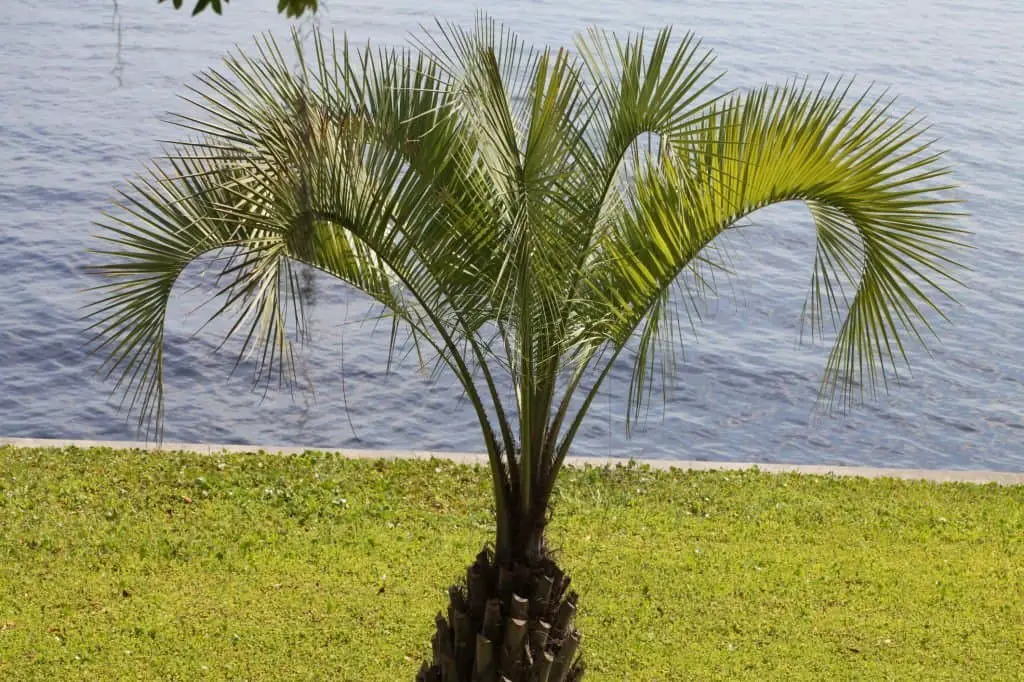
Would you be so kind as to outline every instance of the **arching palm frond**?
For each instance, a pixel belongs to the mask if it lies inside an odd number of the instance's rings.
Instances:
[[[962,231],[954,226],[957,203],[948,196],[948,173],[919,120],[891,115],[892,102],[866,94],[851,101],[848,88],[826,86],[813,90],[797,85],[736,95],[717,106],[713,119],[682,153],[649,158],[639,173],[621,212],[598,246],[599,258],[583,275],[586,305],[577,306],[577,326],[611,345],[615,357],[637,333],[640,345],[634,368],[634,387],[642,385],[650,345],[657,339],[672,285],[716,238],[762,207],[790,200],[807,204],[818,236],[809,303],[813,326],[818,329],[826,312],[838,326],[838,337],[826,367],[823,389],[829,400],[850,401],[898,369],[899,361],[906,361],[905,336],[924,342],[922,330],[930,330],[928,312],[942,314],[935,297],[951,298],[947,290],[959,266],[948,254],[961,246]],[[560,449],[563,456],[575,431],[570,429]],[[635,389],[630,398],[635,409],[643,395]],[[855,290],[845,302],[843,282]]]
[[[418,341],[432,347],[460,380],[477,412],[497,473],[501,441],[492,433],[486,408],[498,410],[507,453],[514,447],[478,330],[495,316],[489,303],[501,256],[492,242],[497,236],[496,205],[470,134],[453,115],[444,74],[435,64],[410,52],[354,52],[347,44],[326,46],[318,37],[314,63],[290,64],[272,40],[261,41],[258,58],[237,57],[227,60],[229,74],[208,72],[192,100],[206,117],[181,117],[180,122],[200,138],[171,148],[167,159],[123,196],[122,211],[103,224],[109,261],[93,269],[110,279],[91,311],[96,348],[109,353],[108,369],[134,397],[143,420],[161,417],[163,323],[174,282],[189,263],[223,248],[238,251],[223,272],[225,301],[213,316],[239,311],[230,333],[246,329],[246,349],[264,361],[289,357],[284,286],[293,260],[327,271],[371,296],[410,328]],[[474,368],[485,373],[482,391],[475,385]]]

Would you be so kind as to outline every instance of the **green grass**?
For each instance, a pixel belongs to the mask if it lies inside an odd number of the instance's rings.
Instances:
[[[427,648],[434,614],[444,605],[445,590],[489,537],[493,521],[485,471],[441,462],[368,462],[315,453],[302,456],[151,454],[122,451],[0,448],[0,680],[270,680],[411,681]],[[581,621],[590,680],[1024,680],[1024,488],[730,472],[666,473],[626,467],[567,471],[556,494],[552,538],[581,595]]]

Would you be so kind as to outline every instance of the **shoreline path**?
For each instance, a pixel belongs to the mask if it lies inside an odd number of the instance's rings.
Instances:
[[[661,470],[675,469],[692,470],[738,470],[755,468],[766,473],[795,473],[846,477],[891,478],[939,482],[997,483],[1003,485],[1024,485],[1024,473],[981,470],[954,470],[908,469],[827,465],[800,465],[780,463],[765,463],[654,459],[619,459],[603,457],[577,457],[566,457],[566,464],[576,467],[626,464],[630,462]],[[21,448],[105,448],[206,454],[263,452],[269,454],[292,455],[312,451],[336,454],[356,459],[444,459],[463,464],[487,464],[486,455],[474,453],[425,451],[375,450],[282,446],[165,442],[158,444],[150,442],[22,438],[0,438],[0,446],[8,445]]]

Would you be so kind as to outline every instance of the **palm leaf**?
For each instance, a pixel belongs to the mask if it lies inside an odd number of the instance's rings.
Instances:
[[[949,197],[948,172],[918,119],[891,116],[892,102],[866,94],[850,102],[848,87],[823,85],[815,91],[799,85],[763,89],[719,103],[713,120],[683,153],[649,160],[637,178],[624,211],[599,245],[600,259],[583,277],[588,299],[600,302],[578,307],[580,328],[601,329],[600,336],[620,352],[639,329],[640,349],[636,354],[631,404],[635,409],[643,399],[642,387],[650,368],[649,351],[670,298],[665,293],[717,237],[762,207],[786,201],[801,201],[809,206],[819,240],[809,303],[813,329],[820,329],[824,311],[839,324],[838,336],[826,366],[822,394],[845,405],[895,374],[906,357],[905,336],[924,342],[922,330],[931,330],[927,311],[942,313],[935,298],[949,298],[948,284],[957,283],[950,251],[962,246],[954,200]],[[844,300],[845,286],[855,292]]]

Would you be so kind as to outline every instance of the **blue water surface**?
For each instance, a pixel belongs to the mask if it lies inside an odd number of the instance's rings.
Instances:
[[[929,353],[912,352],[913,374],[886,394],[840,417],[821,418],[812,411],[828,347],[797,344],[814,249],[812,224],[800,207],[776,207],[757,214],[753,226],[723,244],[737,276],[727,281],[692,338],[663,408],[658,401],[629,439],[625,436],[624,398],[629,366],[617,367],[608,393],[599,400],[577,443],[576,455],[1024,470],[1024,176],[1019,155],[1024,146],[1024,4],[1005,0],[812,2],[790,0],[550,2],[504,1],[482,6],[535,43],[563,43],[590,24],[623,31],[669,24],[698,33],[717,53],[729,87],[748,87],[802,76],[849,75],[901,95],[901,107],[925,112],[946,148],[971,215],[962,224],[973,232],[964,288]],[[124,182],[177,133],[164,122],[167,112],[186,108],[178,98],[193,75],[263,29],[286,38],[290,23],[274,14],[271,0],[231,3],[222,18],[209,12],[195,19],[150,0],[116,4],[111,0],[56,0],[46,3],[4,3],[0,10],[0,436],[128,439],[136,436],[135,426],[97,373],[98,359],[86,355],[81,314],[92,280],[84,274],[97,220]],[[185,274],[168,328],[166,437],[172,440],[475,451],[481,446],[472,412],[448,378],[429,383],[412,361],[385,375],[387,330],[360,321],[369,310],[364,298],[323,276],[313,279],[312,341],[299,352],[300,391],[252,391],[244,367],[232,376],[233,354],[214,355],[217,332],[197,334],[205,310],[194,311],[209,283],[199,268]],[[451,0],[430,3],[387,0],[383,4],[329,0],[318,21],[361,40],[397,45],[435,14],[468,23],[479,6]]]

